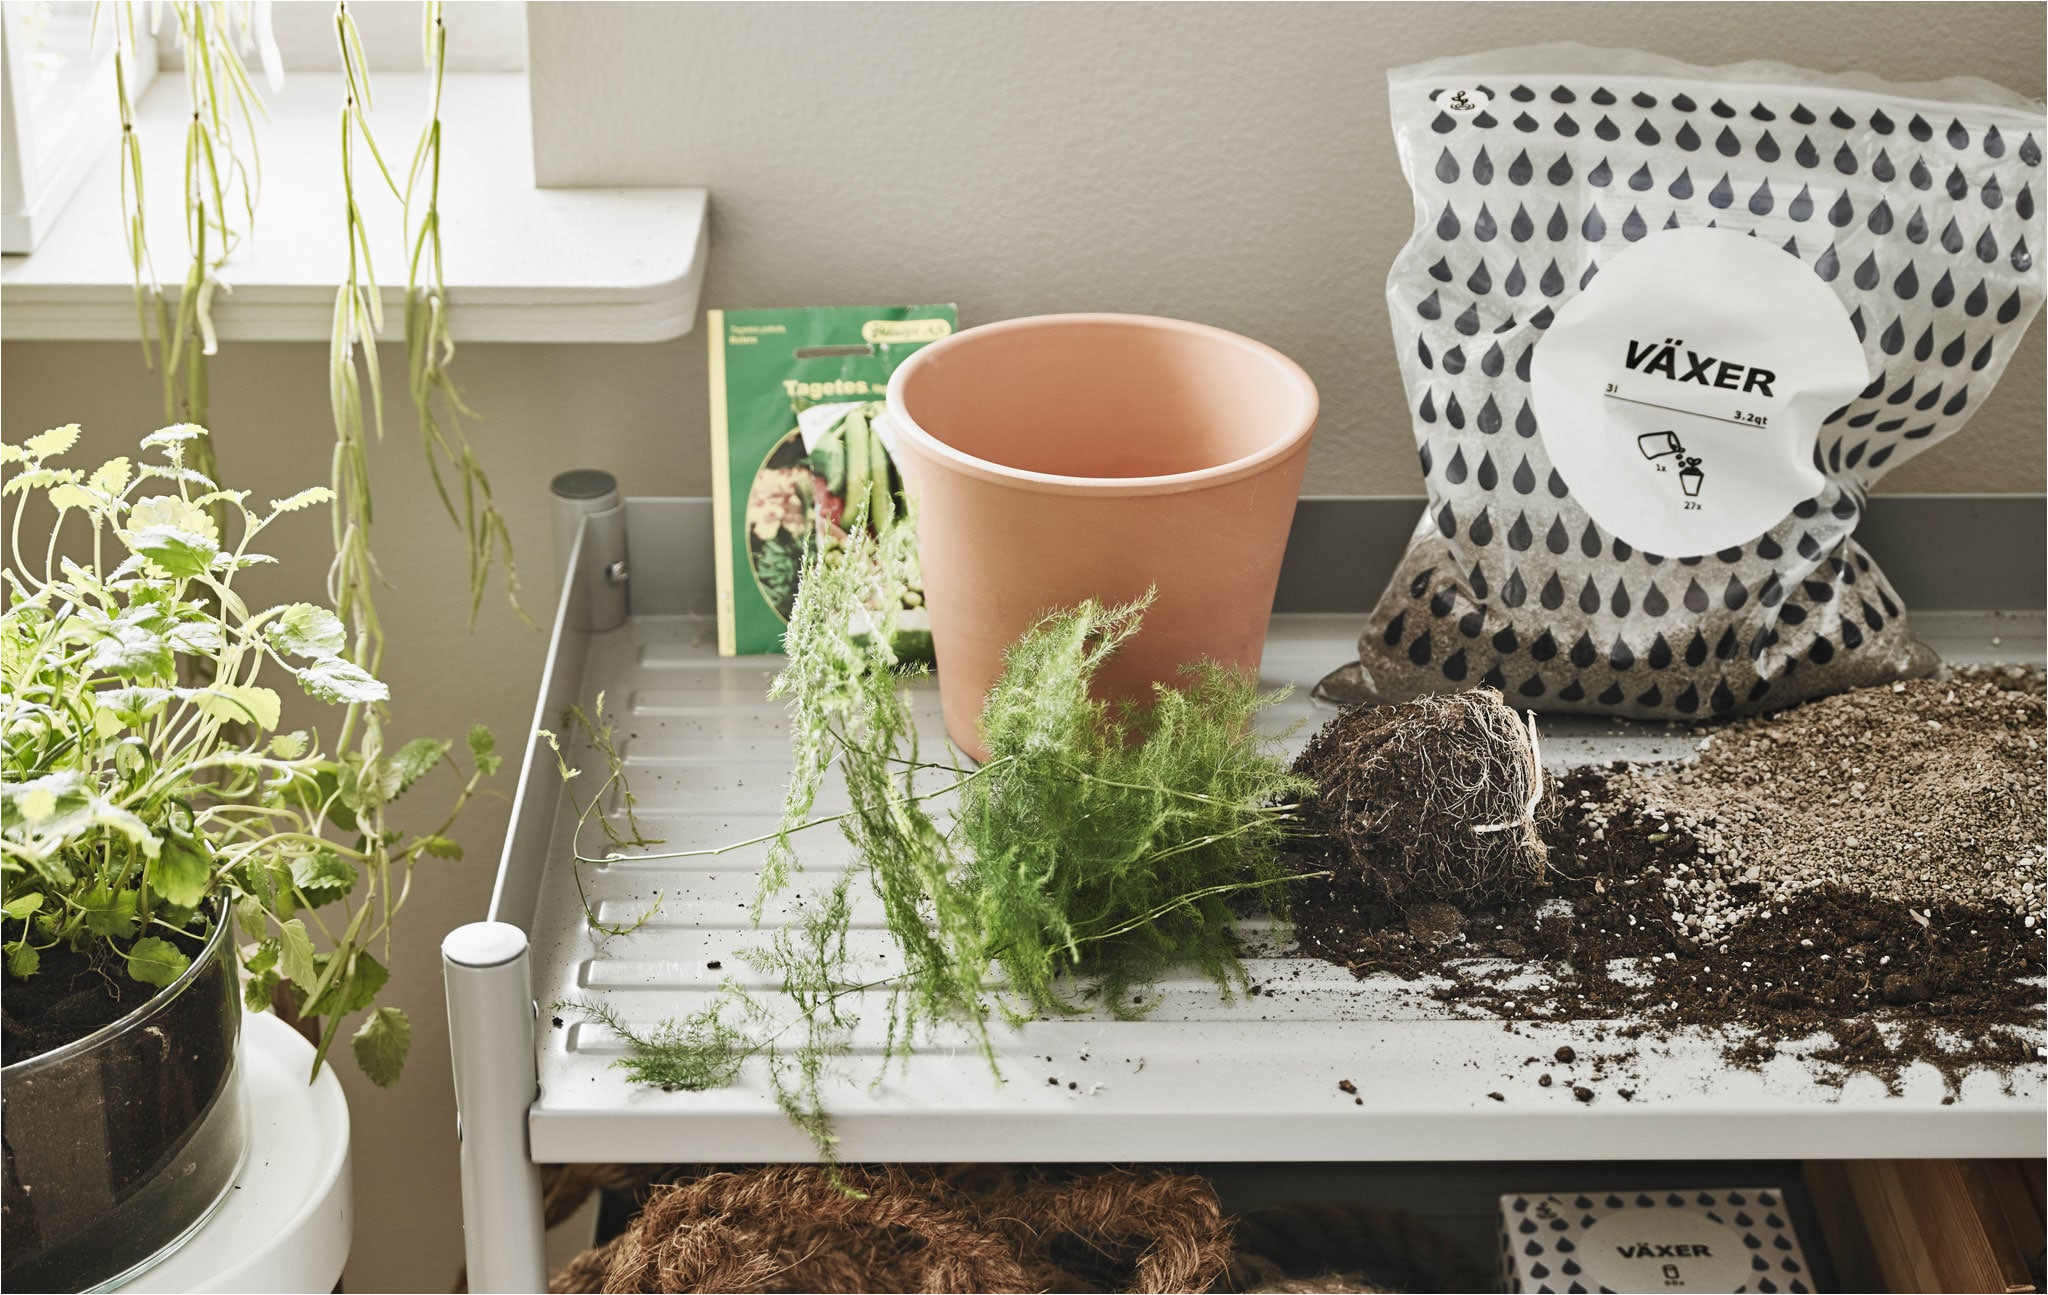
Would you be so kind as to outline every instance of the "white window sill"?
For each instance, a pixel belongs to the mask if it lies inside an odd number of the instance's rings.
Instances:
[[[707,256],[706,191],[695,188],[541,189],[533,186],[526,77],[522,74],[449,74],[444,85],[441,208],[452,331],[459,342],[654,342],[682,336],[692,329]],[[325,341],[331,334],[335,288],[347,265],[339,173],[339,76],[295,72],[269,100],[271,122],[261,128],[263,183],[255,227],[222,270],[232,293],[214,298],[213,320],[223,340]],[[118,158],[110,154],[85,181],[33,255],[0,257],[0,338],[128,341],[137,333],[131,275],[122,234]],[[185,108],[181,78],[160,76],[140,104],[151,252],[157,275],[174,298],[188,265],[181,209]],[[401,337],[406,254],[398,207],[369,158],[357,149],[357,195],[370,229],[389,340]],[[377,74],[372,124],[391,167],[407,166],[423,115],[429,81],[424,75]]]

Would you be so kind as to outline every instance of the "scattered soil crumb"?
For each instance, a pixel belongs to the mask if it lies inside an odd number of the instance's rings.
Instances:
[[[1297,883],[1291,905],[1301,948],[1365,976],[1436,977],[1433,995],[1470,1013],[1518,1021],[1608,1023],[1622,1042],[1704,1028],[1719,1038],[1729,1064],[1760,1068],[1788,1044],[1825,1064],[1824,1079],[1869,1071],[1893,1086],[1916,1060],[1937,1066],[1955,1092],[1967,1072],[2032,1064],[2043,1016],[2044,859],[2048,859],[2043,673],[2020,667],[1978,667],[1818,700],[1782,713],[1705,728],[1696,760],[1670,766],[1582,770],[1550,782],[1539,821],[1547,851],[1546,884],[1522,898],[1465,907],[1456,937],[1438,942],[1449,922],[1438,912],[1419,920],[1355,865]],[[1342,863],[1306,837],[1294,849],[1303,873]],[[1634,1052],[1601,1061],[1622,1070]]]

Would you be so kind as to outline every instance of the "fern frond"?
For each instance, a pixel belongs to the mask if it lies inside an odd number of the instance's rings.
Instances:
[[[855,1024],[847,1005],[875,992],[887,1003],[887,1059],[903,1057],[940,1025],[966,1026],[993,1069],[990,1022],[1080,1011],[1092,1000],[1131,1015],[1130,991],[1175,966],[1195,966],[1228,997],[1244,980],[1232,934],[1232,896],[1267,891],[1284,913],[1277,848],[1308,782],[1290,772],[1275,741],[1260,737],[1256,720],[1280,696],[1261,694],[1255,679],[1208,663],[1191,666],[1176,686],[1159,686],[1147,707],[1107,703],[1091,695],[1099,670],[1139,630],[1151,596],[1119,607],[1090,602],[1045,617],[1012,647],[981,718],[991,757],[975,771],[923,761],[904,670],[891,652],[901,594],[916,570],[913,531],[899,525],[874,538],[856,520],[832,563],[809,550],[785,641],[788,660],[770,695],[790,700],[793,767],[780,827],[763,870],[754,919],[800,868],[795,835],[812,824],[817,793],[836,767],[853,809],[835,817],[860,861],[820,899],[812,899],[748,961],[782,985],[777,1007],[728,986],[745,1008],[743,1029],[713,1008],[644,1037],[627,1035],[635,1077],[674,1085],[736,1074],[745,1056],[764,1056],[772,1096],[832,1164],[836,1142],[822,1089]],[[878,898],[901,968],[883,980],[857,984],[846,951],[854,884],[867,884]]]

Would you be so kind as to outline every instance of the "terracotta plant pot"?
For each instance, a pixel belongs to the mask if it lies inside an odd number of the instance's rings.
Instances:
[[[977,721],[1006,649],[1042,615],[1092,598],[1117,603],[1158,591],[1141,631],[1098,676],[1105,697],[1148,699],[1156,682],[1176,682],[1183,666],[1205,659],[1250,671],[1258,668],[1282,557],[1318,411],[1317,390],[1303,369],[1270,347],[1210,326],[1144,316],[1075,314],[1025,318],[970,329],[921,349],[892,375],[882,430],[916,494],[919,544],[947,729],[954,743],[978,760],[987,758]]]

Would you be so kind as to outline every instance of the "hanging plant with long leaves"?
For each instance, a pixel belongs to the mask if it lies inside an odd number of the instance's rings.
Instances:
[[[440,2],[423,4],[423,57],[430,84],[427,117],[401,186],[371,131],[369,62],[346,2],[335,5],[334,28],[343,86],[339,139],[347,275],[337,288],[329,353],[329,401],[337,438],[331,476],[334,554],[327,590],[347,636],[341,655],[368,676],[381,670],[385,636],[374,598],[381,577],[373,550],[369,428],[384,433],[383,383],[376,350],[384,313],[372,255],[373,231],[364,206],[380,182],[396,203],[407,256],[404,333],[408,378],[427,462],[442,504],[465,537],[473,625],[494,569],[502,565],[507,600],[520,615],[510,535],[461,420],[474,417],[449,373],[455,350],[449,324],[441,231],[442,101],[449,36]],[[95,37],[103,21],[113,37],[121,137],[122,212],[146,363],[162,377],[167,422],[200,423],[208,414],[208,360],[219,350],[211,306],[229,288],[230,257],[254,229],[261,187],[259,124],[269,116],[246,66],[245,51],[260,47],[273,90],[281,81],[265,0],[177,0],[165,7],[184,55],[189,114],[182,195],[189,262],[180,291],[173,300],[157,278],[148,240],[143,146],[134,92],[140,37],[159,16],[159,6],[123,0],[95,9]],[[347,813],[321,822],[353,840],[364,878],[362,903],[335,942],[339,948],[365,949],[373,930],[390,961],[390,921],[409,890],[413,866],[424,856],[461,857],[443,829],[430,834],[432,848],[420,849],[385,819],[387,798],[355,795]],[[385,767],[388,710],[382,698],[350,698],[336,746],[339,760],[360,770]],[[286,967],[277,1002],[311,1012],[330,1008],[328,1021],[316,1024],[323,1057],[341,1022],[327,985],[293,985]],[[194,471],[220,479],[211,438],[196,438]],[[374,1078],[387,1083],[397,1075],[387,1051]],[[280,969],[268,966],[259,981],[278,986]]]
[[[463,427],[463,420],[476,418],[447,370],[456,352],[450,330],[440,209],[443,128],[441,108],[447,63],[447,33],[441,0],[428,0],[423,6],[423,57],[430,80],[428,111],[406,178],[403,202],[409,250],[404,327],[410,393],[419,423],[424,454],[442,504],[465,536],[469,566],[470,620],[474,625],[495,564],[502,563],[505,596],[522,619],[510,533],[493,497],[487,475]]]
[[[244,55],[258,49],[270,88],[282,85],[281,63],[269,31],[269,0],[105,0],[94,9],[94,40],[112,37],[119,116],[123,226],[146,365],[161,377],[166,421],[209,421],[209,360],[219,349],[211,312],[217,296],[231,293],[229,258],[254,230],[261,187],[260,125],[270,118]],[[373,350],[357,346],[381,331],[383,314],[370,255],[372,236],[356,182],[366,157],[398,206],[407,267],[403,332],[411,393],[427,464],[443,507],[464,537],[473,624],[494,576],[499,574],[509,603],[522,619],[510,533],[462,420],[476,418],[449,373],[454,357],[441,234],[442,100],[448,57],[447,19],[440,0],[424,0],[422,54],[429,85],[427,113],[402,184],[386,164],[370,127],[371,85],[361,40],[345,2],[335,6],[336,41],[343,82],[341,169],[351,274],[337,292],[337,328],[330,338],[330,387],[354,389],[353,404],[336,398],[337,455],[333,485],[344,504],[337,536],[352,539],[336,576],[342,586],[375,563],[367,552],[368,476],[362,433],[366,422],[383,431],[382,385]],[[188,113],[182,189],[188,265],[174,298],[158,278],[148,237],[143,143],[136,99],[139,49],[161,13],[183,52]],[[350,292],[359,308],[343,331],[341,294]],[[195,468],[218,474],[211,445]],[[368,385],[343,375],[360,367]],[[366,598],[373,579],[355,581]]]
[[[142,34],[150,28],[138,23],[138,2],[95,7],[92,30],[97,41],[104,20],[113,40],[113,64],[121,124],[120,167],[124,234],[133,276],[137,322],[146,364],[161,377],[164,421],[205,424],[209,410],[208,360],[219,349],[211,317],[212,298],[224,287],[221,270],[254,223],[261,181],[256,122],[268,116],[241,54],[247,44],[260,44],[272,88],[278,84],[278,64],[265,22],[259,41],[257,27],[268,6],[234,5],[218,0],[178,0],[167,7],[185,56],[184,80],[190,113],[186,129],[182,189],[188,264],[175,305],[166,298],[148,246],[142,142],[133,92]],[[196,444],[194,470],[217,476],[215,452],[209,440]],[[226,515],[216,506],[216,522]]]

